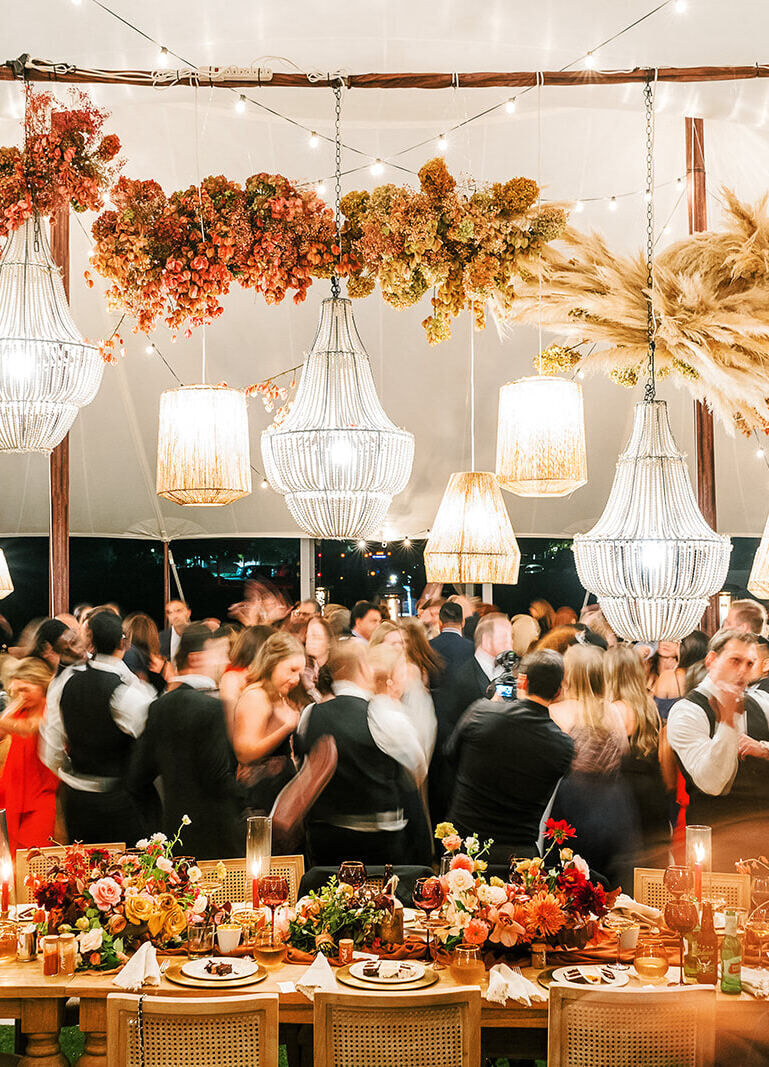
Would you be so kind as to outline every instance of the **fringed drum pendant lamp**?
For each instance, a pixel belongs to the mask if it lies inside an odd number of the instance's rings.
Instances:
[[[450,477],[424,550],[424,561],[427,582],[513,584],[517,583],[520,564],[520,552],[505,504],[495,476],[488,472],[454,472]],[[473,312],[470,308],[471,467],[475,467],[474,339]]]
[[[156,491],[158,495],[181,505],[220,506],[229,504],[249,494],[252,490],[246,395],[243,391],[219,385],[196,384],[166,391],[160,397]]]
[[[684,459],[671,434],[666,404],[655,396],[653,280],[653,105],[650,85],[644,87],[647,119],[647,285],[649,353],[649,378],[643,402],[636,405],[633,430],[627,446],[618,461],[614,481],[604,513],[590,532],[573,538],[578,576],[585,588],[596,595],[608,622],[618,635],[629,640],[652,641],[681,639],[698,626],[710,596],[722,587],[728,568],[731,547],[729,539],[714,532],[699,511]]]
[[[765,600],[769,599],[769,519],[768,517],[753,563],[747,585],[748,591],[757,598]]]
[[[497,480],[503,488],[523,497],[559,497],[567,495],[587,482],[587,469],[582,389],[579,383],[545,375],[538,375],[509,382],[500,389],[499,400],[496,469]]]
[[[10,574],[6,558],[3,550],[0,550],[0,599],[4,599],[14,591],[14,586]]]
[[[319,325],[313,345],[305,361],[294,404],[282,424],[263,431],[261,441],[265,473],[272,488],[283,495],[294,520],[310,536],[324,538],[357,538],[372,534],[381,527],[393,496],[405,488],[413,466],[414,435],[397,427],[386,414],[377,395],[369,360],[355,325],[350,300],[341,298],[337,275],[331,277],[332,297],[323,301]],[[341,87],[335,86],[335,138],[335,209],[337,244],[341,246],[340,230],[341,158],[340,119]]]
[[[49,452],[61,442],[73,424],[79,409],[93,400],[101,383],[104,364],[97,348],[84,342],[71,316],[59,270],[51,256],[47,234],[39,216],[34,214],[10,235],[0,260],[0,452]]]

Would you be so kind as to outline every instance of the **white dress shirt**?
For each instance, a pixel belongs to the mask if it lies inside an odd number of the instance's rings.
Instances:
[[[60,709],[61,692],[74,673],[87,669],[85,664],[68,668],[52,682],[48,689],[46,712],[40,727],[39,754],[41,761],[53,771],[61,780],[75,789],[88,792],[103,792],[115,787],[118,780],[80,775],[72,769],[68,753],[68,740]],[[117,674],[121,682],[113,692],[110,702],[111,713],[116,726],[131,737],[137,738],[144,731],[149,705],[157,696],[155,689],[135,676],[120,658],[97,654],[88,662],[88,667]]]
[[[174,661],[181,641],[181,635],[177,633],[174,627],[171,627],[170,635],[169,656],[170,661]]]
[[[215,692],[217,688],[215,681],[208,676],[193,674],[187,674],[177,675],[171,678],[168,685],[186,685],[194,689],[201,691],[211,691]]]
[[[490,681],[492,681],[504,672],[504,668],[497,664],[495,658],[480,647],[475,650],[474,657]]]
[[[712,739],[709,732],[709,722],[703,709],[684,697],[671,707],[667,723],[668,741],[697,787],[703,792],[715,796],[729,793],[735,778],[739,764],[738,745],[740,736],[746,733],[746,717],[744,713],[734,716],[734,726],[717,720]],[[750,690],[749,695],[759,704],[769,723],[769,694]],[[707,676],[695,690],[710,699],[717,696],[717,687]]]

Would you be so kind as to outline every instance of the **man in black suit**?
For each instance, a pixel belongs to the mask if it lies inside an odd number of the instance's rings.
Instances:
[[[181,635],[189,624],[192,612],[186,602],[180,599],[175,599],[167,602],[165,612],[168,626],[159,633],[160,649],[161,655],[170,661],[174,661],[179,645]]]
[[[438,686],[438,688],[448,672],[454,669],[473,656],[474,650],[473,642],[462,636],[463,618],[463,611],[460,604],[451,601],[447,601],[440,606],[439,616],[440,634],[429,642],[432,647],[441,657],[445,664]]]
[[[474,637],[475,650],[473,655],[447,673],[435,698],[438,731],[429,780],[429,799],[431,818],[436,823],[446,818],[453,788],[453,769],[444,751],[447,742],[465,711],[476,701],[486,696],[493,679],[503,671],[496,664],[496,657],[502,652],[510,650],[512,646],[512,629],[510,621],[500,613],[490,613],[479,621]]]
[[[563,659],[551,649],[531,653],[523,660],[518,680],[519,699],[506,704],[497,697],[479,702],[465,714],[450,739],[447,751],[457,758],[457,775],[450,817],[462,838],[473,833],[482,841],[491,838],[495,841],[488,859],[492,864],[504,864],[513,856],[532,858],[540,854],[537,843],[540,823],[560,778],[569,772],[574,753],[574,742],[550,718],[548,707],[558,697],[563,679]]]
[[[182,634],[176,656],[177,676],[170,681],[174,687],[150,705],[147,724],[134,753],[129,776],[129,790],[138,797],[143,794],[149,784],[159,777],[162,783],[162,830],[169,838],[175,834],[185,815],[192,821],[182,835],[182,851],[199,859],[231,858],[242,853],[244,841],[235,786],[235,761],[227,731],[222,704],[216,695],[216,685],[227,662],[227,641],[200,622],[188,626]]]

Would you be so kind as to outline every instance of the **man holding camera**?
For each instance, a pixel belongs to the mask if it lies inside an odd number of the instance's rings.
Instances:
[[[447,754],[457,762],[457,772],[449,818],[462,837],[473,834],[481,840],[494,839],[488,861],[493,864],[506,864],[511,856],[533,858],[539,855],[537,843],[541,821],[561,777],[568,773],[574,754],[574,742],[550,718],[548,707],[558,698],[563,680],[563,658],[551,649],[529,653],[521,663],[517,699],[506,703],[498,693],[494,698],[477,701],[461,719],[447,746]]]

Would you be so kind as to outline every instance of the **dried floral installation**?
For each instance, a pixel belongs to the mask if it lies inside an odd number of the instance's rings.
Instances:
[[[769,432],[769,216],[766,196],[753,207],[740,202],[732,191],[724,190],[725,210],[723,229],[693,235],[666,248],[654,261],[654,303],[656,318],[656,359],[659,377],[673,374],[700,400],[708,404],[729,430]],[[578,364],[583,370],[607,372],[618,383],[632,388],[645,374],[647,351],[647,273],[642,254],[634,258],[616,256],[600,235],[582,233],[568,227],[563,236],[565,252],[547,245],[518,290],[518,299],[509,307],[497,303],[493,312],[501,326],[537,322],[541,311],[542,321],[572,343],[591,342],[602,346],[583,356],[572,347],[557,346],[543,362],[543,372],[569,370]]]

